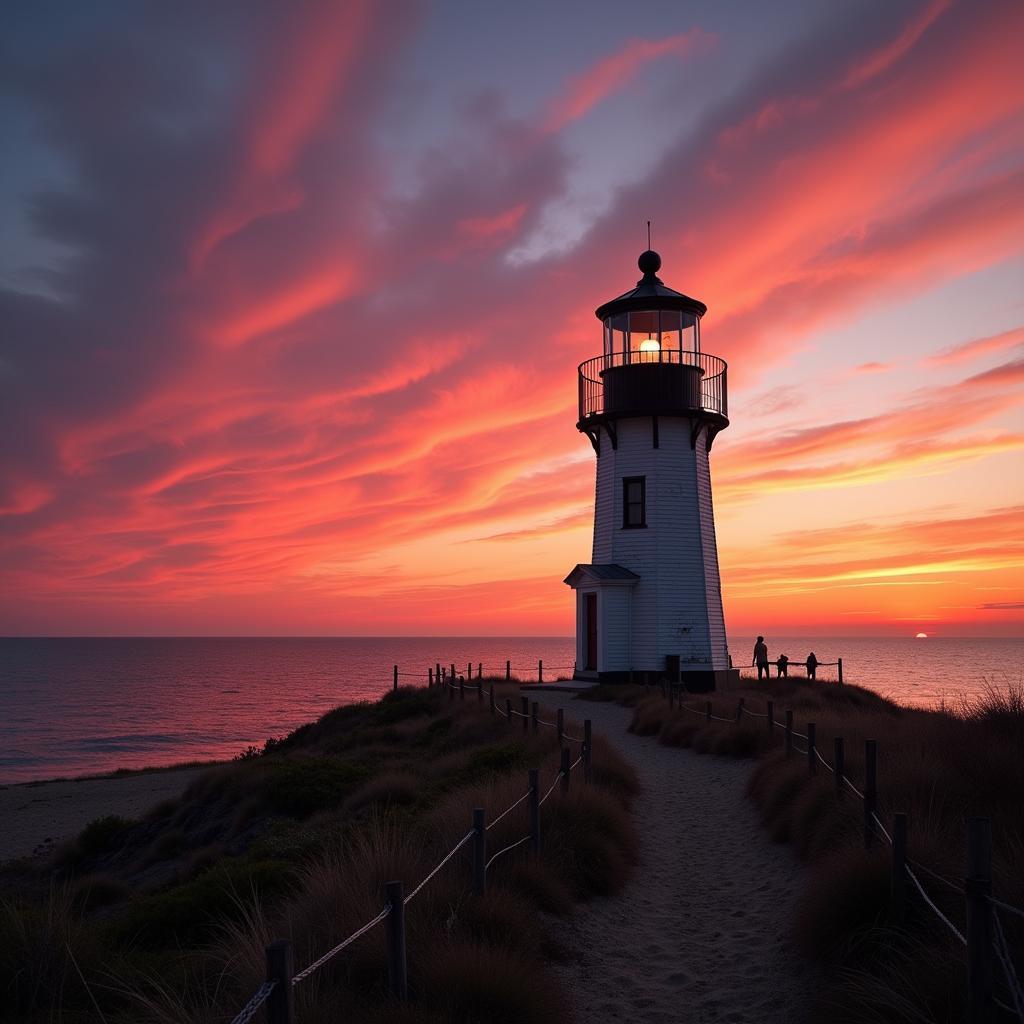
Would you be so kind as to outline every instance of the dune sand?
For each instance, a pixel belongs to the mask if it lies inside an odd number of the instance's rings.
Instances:
[[[603,732],[636,768],[644,789],[633,807],[641,845],[635,877],[618,896],[581,906],[567,922],[559,922],[559,936],[571,959],[557,968],[574,999],[577,1020],[646,1022],[761,1024],[799,1020],[805,1014],[805,994],[814,982],[814,971],[789,944],[787,934],[804,873],[788,848],[772,843],[743,792],[751,763],[661,746],[654,740],[625,732],[632,712],[615,705],[578,701],[570,695],[551,692],[529,695],[577,720],[592,718],[595,730]]]
[[[0,832],[0,861],[29,855],[39,847],[47,848],[75,835],[92,820],[108,815],[137,818],[161,801],[179,796],[205,768],[157,770],[134,774],[21,784],[0,787],[0,820],[6,824]]]

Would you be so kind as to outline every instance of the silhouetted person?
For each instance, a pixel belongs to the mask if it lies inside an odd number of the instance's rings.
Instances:
[[[808,679],[816,679],[816,669],[818,665],[818,660],[812,651],[808,656],[806,662],[807,675]]]
[[[776,662],[777,668],[778,677],[788,677],[788,664],[789,658],[783,654],[779,656]]]
[[[758,636],[753,651],[753,658],[752,665],[756,665],[758,673],[759,681],[763,676],[766,680],[770,678],[768,655],[768,649],[763,636]]]

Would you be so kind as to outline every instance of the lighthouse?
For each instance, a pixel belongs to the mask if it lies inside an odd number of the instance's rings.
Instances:
[[[633,289],[601,305],[595,312],[603,327],[603,354],[585,361],[578,368],[579,403],[577,428],[591,441],[596,457],[596,493],[591,563],[577,564],[564,581],[576,592],[576,678],[616,683],[642,677],[680,679],[689,691],[706,691],[738,682],[738,672],[731,669],[725,628],[713,511],[709,456],[716,435],[728,425],[726,362],[702,351],[700,328],[706,305],[666,286],[658,276],[661,256],[648,249],[637,260],[642,276]]]

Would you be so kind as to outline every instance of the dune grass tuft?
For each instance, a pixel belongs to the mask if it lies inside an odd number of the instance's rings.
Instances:
[[[965,875],[965,819],[973,814],[991,819],[993,832],[993,889],[998,898],[1024,908],[1024,686],[985,689],[980,696],[934,710],[904,707],[864,688],[786,678],[748,684],[735,692],[681,696],[687,710],[671,706],[658,689],[601,687],[590,699],[611,700],[621,691],[623,703],[633,708],[631,730],[666,745],[688,747],[700,753],[755,758],[747,790],[773,840],[790,844],[808,865],[808,882],[793,925],[800,947],[827,965],[829,982],[821,988],[820,1019],[851,1021],[945,1021],[963,1017],[963,957],[945,928],[912,890],[908,921],[897,928],[890,915],[888,851],[881,839],[870,853],[863,849],[863,805],[847,787],[837,796],[832,775],[821,765],[811,775],[805,753],[784,756],[782,724],[769,731],[767,719],[736,713],[741,697],[747,709],[763,715],[770,699],[779,724],[791,710],[796,732],[815,722],[818,751],[831,763],[835,736],[845,740],[845,773],[857,788],[864,788],[865,740],[877,741],[878,813],[884,824],[898,811],[909,815],[909,856],[959,884]],[[964,899],[922,874],[934,902],[963,929]],[[1024,928],[1009,918],[1003,925],[1018,962],[1024,961]],[[725,721],[705,721],[704,710],[709,699],[713,715]]]
[[[246,758],[210,768],[179,798],[137,822],[107,819],[91,824],[62,857],[37,866],[17,899],[0,900],[0,987],[20,1024],[105,1020],[111,1024],[221,1023],[232,1018],[262,981],[265,945],[276,936],[291,939],[298,970],[380,912],[386,882],[399,878],[410,892],[468,830],[475,806],[494,816],[526,792],[527,769],[538,766],[545,789],[559,772],[559,748],[553,729],[533,734],[495,714],[470,689],[464,700],[436,690],[402,689],[378,702],[337,709]],[[384,929],[377,927],[295,989],[297,1017],[306,1024],[348,1019],[412,1024],[447,1021],[545,1022],[566,1018],[565,996],[545,965],[549,948],[538,911],[567,915],[576,901],[618,890],[633,868],[636,841],[627,807],[638,788],[636,776],[604,739],[595,738],[593,783],[574,773],[569,794],[556,790],[542,808],[542,849],[536,857],[523,845],[493,863],[485,897],[473,896],[470,847],[462,849],[405,909],[412,1002],[399,1007],[388,997]],[[529,829],[525,802],[487,833],[489,856],[517,840]],[[519,689],[499,682],[499,706]]]

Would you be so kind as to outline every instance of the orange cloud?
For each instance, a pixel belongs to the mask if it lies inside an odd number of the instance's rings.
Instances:
[[[1022,15],[973,17],[935,4],[908,25],[899,13],[883,16],[870,44],[847,42],[833,62],[778,61],[666,155],[645,181],[618,193],[575,250],[511,267],[501,252],[535,212],[572,195],[571,159],[556,132],[632,80],[649,62],[708,44],[699,33],[631,43],[571,81],[536,125],[472,122],[474,145],[432,155],[415,191],[396,201],[377,131],[399,92],[394,60],[381,59],[396,19],[311,5],[249,55],[233,103],[215,159],[183,134],[173,167],[198,166],[189,182],[163,181],[173,224],[148,225],[145,248],[129,221],[107,231],[73,205],[64,231],[84,252],[64,301],[20,300],[9,338],[32,339],[22,362],[0,365],[22,419],[7,434],[0,518],[3,622],[72,622],[80,629],[338,632],[571,631],[572,609],[560,581],[567,566],[588,557],[594,470],[592,451],[575,430],[575,362],[600,350],[593,305],[630,284],[627,250],[638,196],[664,209],[666,280],[710,301],[704,344],[729,358],[739,397],[734,426],[714,448],[715,492],[732,629],[771,614],[806,623],[895,621],[920,612],[941,619],[943,602],[978,609],[982,583],[1019,593],[1019,512],[968,514],[1003,500],[1004,481],[983,482],[986,463],[1007,468],[1022,449],[1020,330],[978,339],[933,357],[895,394],[895,371],[870,388],[848,372],[850,354],[827,352],[817,331],[926,293],[940,310],[946,281],[1019,255],[1024,235],[1019,157],[1008,128],[1024,111],[1014,36]],[[928,487],[935,477],[959,504],[886,524],[882,514],[907,478]],[[126,183],[154,172],[137,137],[79,165],[104,168],[136,154],[95,207],[117,214]],[[1004,362],[953,385],[931,386],[930,366],[1005,351]],[[927,349],[913,336],[883,339],[908,362]],[[1002,628],[1015,609],[978,610],[976,629]],[[186,281],[175,275],[184,248],[198,257]],[[763,392],[788,361],[787,386]],[[699,173],[709,159],[721,172],[713,181]],[[865,375],[892,364],[870,361],[857,367]],[[816,391],[811,364],[831,390]]]
[[[292,324],[315,312],[338,302],[354,290],[356,277],[354,268],[350,265],[323,268],[307,278],[288,283],[274,294],[251,298],[222,322],[212,327],[210,334],[218,344],[229,346],[241,345],[269,332]]]

